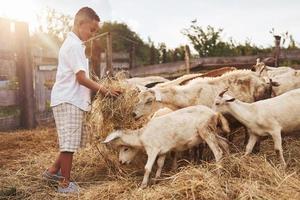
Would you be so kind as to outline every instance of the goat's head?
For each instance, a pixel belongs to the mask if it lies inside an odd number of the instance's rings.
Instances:
[[[124,131],[116,130],[118,131],[114,131],[108,135],[104,141],[103,140],[102,144],[108,144],[113,142],[114,146],[119,147],[119,161],[123,164],[130,164],[130,163],[135,157],[139,151],[139,149],[132,147],[127,143],[122,140],[123,132]]]
[[[155,93],[153,90],[149,89],[150,90],[143,91],[139,93],[138,98],[138,102],[133,109],[133,116],[137,119],[143,116],[146,116],[152,113],[153,111],[153,104],[154,104],[156,100]]]
[[[260,59],[257,59],[257,61],[256,65],[252,66],[251,71],[256,72],[257,75],[262,76],[267,76],[267,68],[265,64],[266,63],[260,62]]]
[[[213,110],[223,113],[226,112],[225,109],[227,105],[231,102],[235,101],[235,98],[225,94],[228,90],[228,88],[225,89],[221,92],[219,94],[215,99],[213,106]]]
[[[254,101],[256,101],[270,98],[274,96],[276,96],[273,89],[274,87],[278,87],[280,84],[278,82],[272,81],[272,79],[267,76],[263,76],[265,77],[261,77],[261,83],[256,86],[255,91],[253,95],[254,97]]]
[[[119,162],[123,164],[130,164],[134,158],[135,158],[139,151],[139,149],[128,146],[121,146],[119,150]]]

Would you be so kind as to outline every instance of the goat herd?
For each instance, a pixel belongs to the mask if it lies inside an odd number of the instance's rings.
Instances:
[[[271,136],[274,142],[274,148],[280,159],[282,166],[286,166],[283,154],[281,135],[300,130],[300,88],[300,71],[289,67],[280,67],[276,68],[270,67],[258,61],[252,70],[240,70],[230,67],[223,68],[204,74],[194,74],[186,75],[171,81],[161,78],[153,80],[153,77],[127,79],[129,83],[135,85],[139,90],[138,101],[132,114],[137,118],[144,116],[150,116],[149,122],[142,128],[135,130],[118,130],[110,133],[102,143],[114,143],[119,149],[119,162],[129,164],[139,152],[145,152],[147,156],[147,162],[145,166],[145,172],[141,187],[143,188],[147,186],[151,170],[156,160],[158,166],[155,178],[160,176],[165,159],[168,152],[174,152],[173,168],[176,168],[176,156],[178,152],[192,148],[202,143],[206,143],[213,153],[217,163],[224,155],[229,153],[229,145],[226,137],[232,129],[238,126],[244,126],[248,134],[248,138],[245,155],[250,154],[261,136]],[[152,82],[161,82],[156,85]],[[152,86],[150,89],[144,86]]]

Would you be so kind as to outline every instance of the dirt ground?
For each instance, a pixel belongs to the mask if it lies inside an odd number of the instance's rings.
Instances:
[[[223,160],[221,164],[216,164],[212,161],[199,164],[191,164],[184,160],[179,161],[180,166],[177,171],[169,171],[168,165],[163,170],[163,177],[158,182],[143,190],[139,189],[143,174],[143,167],[145,159],[130,166],[123,166],[117,165],[117,159],[115,153],[98,145],[89,147],[75,154],[72,177],[81,187],[80,193],[75,196],[67,196],[56,193],[56,184],[50,184],[41,179],[41,174],[54,160],[58,152],[56,132],[54,125],[46,126],[29,131],[20,130],[12,132],[0,132],[0,199],[121,199],[300,199],[300,139],[293,137],[285,137],[283,143],[285,156],[288,166],[286,170],[281,169],[277,158],[273,150],[273,142],[269,139],[262,142],[260,154],[242,157],[243,148],[241,140],[233,141],[237,146],[232,148],[233,154]],[[221,172],[217,170],[217,168],[221,168]]]

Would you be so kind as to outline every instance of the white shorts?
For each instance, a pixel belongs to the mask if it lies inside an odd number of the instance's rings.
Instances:
[[[85,113],[86,112],[71,104],[67,103],[62,103],[52,108],[56,125],[58,136],[60,152],[76,152],[78,149],[86,146],[87,138],[87,134],[84,130],[83,122]]]

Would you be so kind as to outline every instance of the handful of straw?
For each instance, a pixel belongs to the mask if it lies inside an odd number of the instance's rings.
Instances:
[[[95,140],[104,139],[111,131],[119,129],[136,129],[141,127],[146,121],[145,119],[135,120],[132,114],[133,109],[135,105],[138,101],[138,90],[133,86],[126,82],[123,73],[118,73],[115,78],[106,78],[98,82],[108,89],[119,89],[122,93],[116,98],[108,96],[103,95],[98,93],[95,97],[92,106],[91,112],[87,115],[86,120],[86,124],[89,132],[93,135]]]

